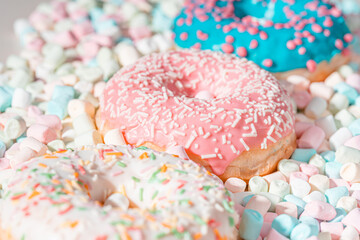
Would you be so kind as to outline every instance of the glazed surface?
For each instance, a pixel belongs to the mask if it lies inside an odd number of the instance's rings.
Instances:
[[[283,72],[300,68],[307,68],[311,73],[319,62],[330,61],[332,57],[340,53],[348,46],[352,39],[350,32],[345,23],[340,10],[326,1],[312,0],[297,1],[293,0],[277,0],[273,1],[267,0],[256,1],[250,0],[233,0],[229,1],[219,0],[202,1],[194,0],[187,0],[182,11],[174,21],[175,43],[182,48],[188,48],[192,47],[232,53],[250,59],[265,69],[272,72]]]
[[[223,237],[234,239],[234,227],[238,220],[230,196],[219,179],[191,161],[186,161],[165,153],[159,153],[143,147],[134,149],[126,146],[116,146],[99,145],[94,147],[86,147],[82,150],[76,151],[64,151],[33,159],[19,168],[10,180],[0,205],[1,228],[9,230],[14,239],[34,239],[38,240],[59,239],[166,239],[213,239]],[[115,193],[121,193],[128,198],[133,208],[127,209],[124,201],[118,202],[119,208],[115,208],[103,203]]]
[[[101,100],[101,122],[109,128],[118,128],[122,130],[127,142],[138,146],[147,142],[151,142],[161,147],[166,148],[177,145],[184,146],[187,151],[197,155],[209,163],[214,173],[218,175],[223,174],[228,165],[239,155],[244,151],[249,151],[253,149],[266,149],[279,140],[293,132],[294,119],[289,97],[274,77],[268,72],[249,61],[225,54],[208,51],[197,51],[185,50],[147,56],[141,59],[135,64],[124,68],[115,75],[108,83]],[[212,97],[205,99],[196,97],[198,93],[206,91]]]

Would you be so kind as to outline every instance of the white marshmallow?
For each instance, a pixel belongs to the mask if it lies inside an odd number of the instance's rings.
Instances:
[[[315,121],[315,125],[321,128],[325,133],[326,138],[328,139],[331,135],[335,133],[337,129],[333,115],[328,115],[325,117],[320,118]]]
[[[26,130],[26,124],[25,120],[21,117],[19,116],[17,116],[7,120],[6,125],[5,123],[4,131],[7,137],[11,139],[15,139],[21,136]]]
[[[75,143],[77,147],[88,145],[96,145],[102,143],[103,143],[101,135],[98,131],[94,130],[91,130],[87,132],[80,135],[75,138]]]
[[[345,180],[349,182],[359,182],[360,180],[360,164],[358,163],[350,162],[346,162],[341,168],[340,172],[340,176]]]
[[[335,115],[335,119],[338,120],[342,127],[348,127],[356,118],[346,109],[342,109]]]
[[[73,128],[74,128],[77,135],[78,136],[85,133],[95,129],[94,121],[93,120],[90,116],[85,113],[83,113],[74,118],[73,121]]]
[[[309,182],[312,188],[312,190],[319,191],[323,193],[328,189],[329,189],[330,185],[330,181],[328,177],[324,175],[319,174],[315,174],[317,175],[314,175],[309,178]]]
[[[95,108],[90,102],[82,100],[76,99],[72,99],[68,104],[68,113],[70,117],[74,119],[75,118],[82,114],[86,114],[90,116],[92,118],[94,118],[95,112]]]
[[[316,119],[320,117],[326,109],[327,107],[327,101],[322,98],[318,97],[314,97],[310,102],[305,109],[305,115],[311,118]]]
[[[14,91],[12,99],[12,107],[16,107],[25,109],[26,108],[31,104],[32,98],[31,93],[27,92],[27,91],[21,88],[16,88]]]
[[[57,140],[52,141],[47,144],[47,145],[49,149],[49,150],[53,151],[57,151],[62,150],[66,148],[65,143],[61,140],[57,139]]]
[[[230,191],[233,193],[244,192],[244,191],[246,187],[246,182],[239,178],[231,177],[233,178],[228,178],[225,183],[225,187]]]
[[[270,183],[269,192],[279,196],[283,198],[285,195],[290,194],[290,186],[286,181],[282,180],[275,180]]]
[[[346,141],[353,137],[352,134],[348,128],[343,127],[339,129],[329,138],[329,140],[330,146],[332,150],[336,150],[343,146]]]
[[[317,191],[312,191],[312,192],[308,194],[308,195],[303,198],[304,201],[308,203],[314,201],[319,201],[327,203],[327,201],[326,197],[323,192]]]
[[[356,208],[357,208],[357,201],[354,197],[348,196],[342,196],[338,201],[336,205],[336,208],[343,208],[347,213]]]
[[[105,134],[104,139],[105,144],[118,145],[125,145],[126,143],[123,134],[120,129],[112,129]]]
[[[267,192],[268,192],[268,185],[266,181],[262,177],[258,176],[253,176],[249,181],[248,186],[250,191],[254,193]]]
[[[342,146],[338,148],[338,149],[335,153],[335,160],[343,164],[351,162],[356,163],[360,163],[360,150],[357,150],[357,149],[345,146]]]
[[[298,172],[300,170],[299,165],[292,161],[286,159],[282,159],[278,164],[278,169],[281,173],[287,177],[289,177],[291,172]]]
[[[298,197],[302,198],[309,194],[311,190],[311,187],[309,183],[301,179],[297,178],[294,178],[290,183],[291,190],[292,194]]]

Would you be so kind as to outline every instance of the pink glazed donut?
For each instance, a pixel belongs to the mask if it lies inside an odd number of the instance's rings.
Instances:
[[[103,134],[112,129],[120,129],[126,142],[138,146],[147,146],[160,151],[179,145],[184,147],[189,157],[209,170],[224,180],[231,177],[239,177],[246,180],[255,175],[263,175],[275,170],[277,162],[282,159],[290,156],[295,148],[294,119],[290,98],[274,77],[269,73],[250,61],[221,53],[207,51],[185,50],[154,54],[139,59],[135,64],[124,67],[108,82],[101,100],[100,108],[97,118],[97,125]]]

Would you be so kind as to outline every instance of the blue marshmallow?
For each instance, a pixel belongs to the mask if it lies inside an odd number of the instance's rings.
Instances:
[[[328,222],[341,222],[343,218],[347,215],[347,212],[342,208],[335,208],[336,212],[336,216],[330,221]]]
[[[300,220],[300,222],[305,224],[309,226],[310,226],[311,230],[311,236],[316,235],[318,235],[320,231],[319,221],[314,218],[309,216],[301,216],[299,220]]]
[[[245,209],[243,213],[239,227],[239,233],[240,237],[246,240],[255,240],[259,237],[260,233],[263,223],[263,217],[258,211],[250,209]]]
[[[8,107],[11,107],[12,100],[12,96],[11,92],[10,92],[4,87],[0,87],[0,112],[4,112]]]
[[[331,162],[335,161],[335,152],[333,151],[327,151],[323,152],[320,154],[326,162]]]
[[[348,126],[348,128],[354,137],[355,136],[360,135],[360,119],[358,119],[354,121]]]
[[[342,164],[336,161],[332,162],[327,162],[325,165],[325,172],[326,176],[330,178],[337,179],[341,178],[340,176],[340,172],[342,165]]]
[[[355,89],[348,84],[344,82],[340,82],[342,83],[339,83],[334,86],[334,90],[344,95],[348,98],[350,104],[354,104],[356,100],[356,99],[359,95]]]
[[[52,100],[48,102],[47,109],[47,114],[51,114],[56,115],[61,119],[62,119],[67,116],[67,106],[69,101],[75,98],[75,91],[72,87],[68,86],[56,86],[53,91]]]
[[[345,196],[349,196],[349,192],[347,188],[348,187],[342,186],[338,187],[336,187],[328,189],[325,191],[325,195],[327,199],[328,203],[329,203],[335,207],[337,203],[340,198]]]
[[[290,239],[293,240],[305,240],[312,236],[312,230],[310,226],[304,223],[299,223],[301,224],[296,225],[292,231],[290,235]]]
[[[291,159],[293,159],[297,161],[308,163],[312,156],[316,154],[316,150],[314,149],[304,149],[296,148],[294,152],[291,157]]]
[[[4,157],[5,152],[6,150],[6,146],[4,142],[0,141],[0,158]]]
[[[251,194],[251,195],[246,196],[242,199],[241,204],[242,206],[246,206],[247,204],[254,195],[255,194]]]
[[[286,214],[281,214],[274,219],[271,226],[272,226],[272,228],[279,232],[281,234],[287,237],[290,237],[291,232],[294,228],[299,222],[298,219]]]

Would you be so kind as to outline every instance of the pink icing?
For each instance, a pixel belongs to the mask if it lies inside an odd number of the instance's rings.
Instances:
[[[220,175],[224,172],[229,163],[244,151],[256,148],[266,149],[270,145],[290,134],[294,129],[294,120],[290,99],[278,82],[271,74],[260,68],[252,62],[229,55],[207,51],[185,50],[147,56],[139,60],[136,64],[127,66],[121,70],[108,82],[101,100],[101,120],[106,121],[108,128],[121,128],[128,143],[139,145],[145,142],[153,142],[162,147],[167,148],[178,145],[184,146],[186,150],[194,153],[208,161],[214,173]],[[194,98],[200,91],[208,91],[214,97],[210,99]]]

